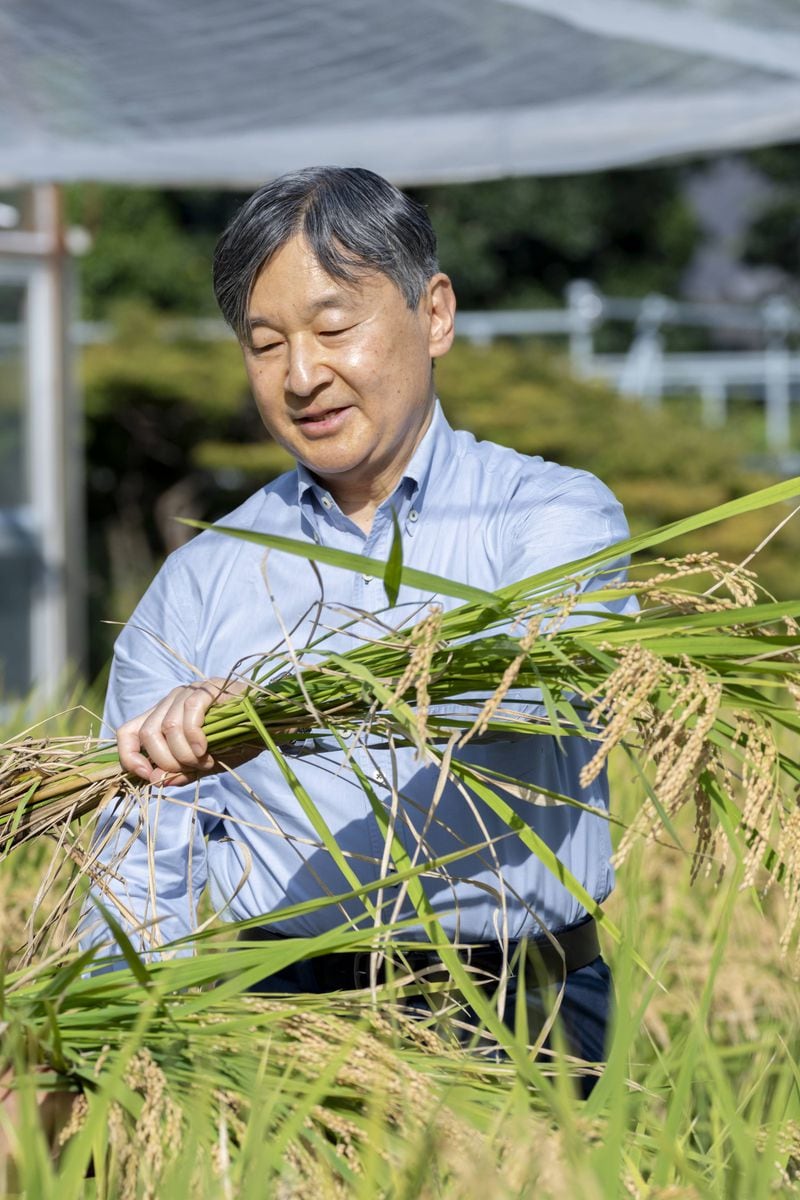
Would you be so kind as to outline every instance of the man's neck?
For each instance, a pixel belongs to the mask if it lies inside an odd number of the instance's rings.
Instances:
[[[413,456],[428,430],[433,416],[433,405],[430,410],[415,439],[406,452],[391,462],[382,470],[366,472],[360,477],[333,477],[329,481],[323,480],[343,513],[347,516],[367,534],[371,531],[374,517],[379,507],[395,490],[402,479]]]
[[[342,487],[340,483],[330,486],[330,490],[341,511],[366,533],[370,533],[376,512],[385,499],[393,493],[403,476],[408,462],[404,462],[400,470],[395,469],[383,477],[374,477],[367,480],[360,486],[354,482]]]

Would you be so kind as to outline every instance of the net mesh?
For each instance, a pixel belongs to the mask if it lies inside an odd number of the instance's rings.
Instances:
[[[173,0],[168,6],[154,0],[3,0],[0,10],[0,178],[2,182],[83,179],[245,186],[312,161],[366,165],[406,184],[516,174],[580,171],[701,151],[793,139],[800,129],[800,7],[795,0],[564,0],[294,0]]]

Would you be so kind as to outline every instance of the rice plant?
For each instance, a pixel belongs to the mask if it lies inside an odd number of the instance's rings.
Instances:
[[[748,568],[701,554],[675,561],[652,555],[671,536],[796,495],[795,480],[491,594],[406,569],[398,552],[385,564],[251,533],[268,549],[317,557],[382,577],[390,604],[403,580],[464,602],[446,612],[434,606],[411,628],[395,629],[347,654],[327,652],[323,638],[307,661],[277,654],[248,668],[245,693],[211,708],[205,729],[216,758],[257,743],[292,771],[282,747],[300,738],[362,736],[413,746],[501,818],[598,918],[618,967],[620,1006],[629,1005],[604,1076],[587,1105],[577,1105],[570,1080],[580,1068],[561,1054],[545,1064],[532,1058],[523,1022],[512,1033],[463,967],[430,909],[420,877],[449,864],[408,857],[365,779],[361,780],[387,844],[387,875],[372,886],[361,886],[319,818],[320,845],[340,863],[346,891],[308,905],[363,899],[396,882],[406,889],[443,966],[437,1018],[408,1020],[404,1006],[418,984],[404,976],[350,995],[266,1000],[247,994],[249,986],[293,959],[343,948],[384,953],[389,941],[403,949],[404,924],[378,921],[369,929],[340,928],[317,938],[248,945],[213,922],[193,938],[193,955],[141,962],[124,933],[124,913],[106,913],[125,960],[120,970],[98,975],[71,942],[70,927],[93,864],[90,815],[102,804],[147,804],[147,788],[122,774],[113,747],[85,738],[15,738],[3,747],[0,780],[4,870],[45,842],[55,849],[35,902],[41,918],[21,930],[3,980],[4,1052],[16,1082],[21,1126],[31,1143],[17,1156],[20,1190],[35,1196],[148,1196],[157,1194],[323,1196],[622,1195],[771,1195],[776,1185],[793,1187],[800,1147],[795,1048],[774,1022],[733,1055],[708,1040],[714,986],[738,896],[778,883],[780,944],[789,970],[800,908],[796,753],[800,601],[777,603],[762,593]],[[618,921],[599,908],[508,803],[522,783],[459,761],[453,748],[510,731],[529,736],[582,734],[596,743],[586,781],[614,754],[629,761],[640,797],[617,844],[626,906]],[[659,993],[663,964],[642,956],[629,883],[645,854],[685,842],[687,818],[695,835],[691,872],[706,893],[728,865],[728,883],[716,891],[721,936],[711,941],[705,978],[679,1034],[641,1054],[642,1017]],[[61,1133],[62,1155],[55,1164],[38,1124],[35,1092],[67,1085],[78,1098]],[[448,1042],[441,1012],[467,1004],[479,1017],[482,1036],[502,1048],[501,1060]],[[599,606],[632,591],[641,599],[638,617],[608,617]],[[542,701],[536,714],[517,712],[510,696],[515,688],[535,688]],[[626,583],[607,575],[610,562],[644,551]],[[550,793],[531,802],[580,803]],[[762,1148],[739,1148],[753,1128]]]

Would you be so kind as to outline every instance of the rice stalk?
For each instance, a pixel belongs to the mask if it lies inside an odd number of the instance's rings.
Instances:
[[[750,574],[705,553],[680,560],[656,560],[654,575],[622,584],[614,580],[581,597],[573,578],[561,578],[561,589],[537,600],[535,586],[511,600],[498,593],[495,604],[472,603],[445,613],[434,606],[411,631],[398,630],[345,654],[329,654],[288,675],[276,656],[251,666],[248,693],[212,706],[204,726],[210,750],[219,761],[246,745],[274,748],[334,731],[339,735],[367,730],[371,744],[414,744],[420,753],[437,759],[437,746],[459,731],[462,744],[475,736],[578,734],[596,739],[597,749],[580,782],[586,787],[596,778],[614,747],[623,741],[654,774],[644,805],[617,853],[622,862],[636,837],[653,837],[692,796],[697,808],[696,871],[719,850],[718,800],[708,793],[712,776],[739,811],[736,822],[746,843],[748,884],[762,864],[789,889],[794,876],[776,847],[793,807],[789,789],[800,777],[798,764],[778,750],[775,732],[781,725],[800,732],[796,698],[799,659],[793,615],[800,603],[780,605],[761,599]],[[123,773],[112,745],[86,738],[36,739],[29,736],[0,748],[0,851],[58,830],[107,802],[147,804],[148,787]],[[636,616],[570,621],[581,609],[627,593],[636,594],[643,608]],[[542,701],[534,711],[516,711],[511,689],[536,689]],[[713,588],[692,594],[687,581],[710,579]],[[451,706],[448,716],[435,710],[442,703]]]
[[[796,1119],[774,1104],[782,1064],[765,1031],[733,1054],[707,1037],[690,1056],[675,1025],[649,1067],[634,1053],[635,1079],[623,1080],[604,1103],[585,1108],[551,1090],[521,1087],[512,1062],[491,1063],[449,1046],[397,1008],[374,1007],[361,997],[227,998],[186,987],[192,967],[176,959],[153,972],[161,997],[142,1023],[143,989],[128,972],[58,985],[58,971],[49,969],[23,991],[14,992],[6,1011],[6,1037],[24,1033],[28,1045],[52,1053],[52,1022],[48,1024],[47,996],[57,995],[62,1079],[71,1079],[86,1096],[64,1134],[58,1184],[67,1198],[94,1194],[82,1179],[100,1144],[108,1161],[94,1159],[95,1169],[106,1169],[107,1196],[192,1194],[197,1197],[283,1195],[295,1197],[433,1197],[466,1200],[483,1193],[502,1197],[616,1194],[621,1178],[632,1196],[676,1194],[744,1195],[763,1200],[797,1171]],[[689,1107],[664,1084],[684,1068],[697,1091],[697,1105]],[[762,1154],[767,1156],[765,1186],[753,1185]],[[664,1121],[679,1118],[673,1139],[662,1137]],[[632,997],[626,989],[621,995],[622,1012],[630,1013]],[[652,1174],[666,1172],[669,1182],[653,1187]],[[176,1183],[180,1171],[191,1175],[193,1186]],[[615,1146],[619,1111],[623,1113],[620,1144]],[[688,1033],[703,1029],[704,1015],[699,1015]],[[713,1149],[719,1142],[724,1161],[720,1169]],[[630,1037],[627,1019],[618,1037]],[[741,1095],[748,1096],[745,1126]]]

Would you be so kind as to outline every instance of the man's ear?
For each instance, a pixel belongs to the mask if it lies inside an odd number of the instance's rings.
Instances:
[[[443,356],[450,348],[454,339],[456,302],[453,286],[449,276],[440,272],[433,276],[428,282],[425,295],[425,302],[429,318],[429,352],[432,359]]]

